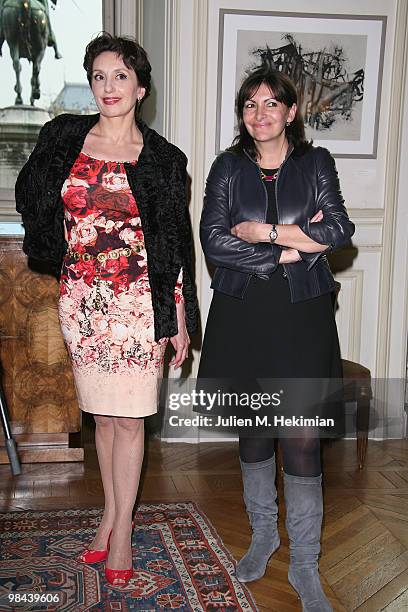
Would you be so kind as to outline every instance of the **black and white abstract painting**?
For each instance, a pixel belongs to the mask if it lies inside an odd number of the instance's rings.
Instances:
[[[295,84],[298,94],[298,103],[305,121],[307,137],[313,139],[315,144],[327,147],[337,157],[376,157],[382,66],[386,21],[385,17],[318,16],[286,13],[246,12],[222,10],[220,14],[220,31],[218,83],[217,149],[221,150],[230,145],[235,133],[234,99],[241,82],[250,71],[265,64],[290,76]]]

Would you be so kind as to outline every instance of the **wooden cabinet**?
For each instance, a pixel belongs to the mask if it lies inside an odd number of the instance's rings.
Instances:
[[[30,268],[22,249],[22,237],[0,237],[0,362],[2,366],[2,383],[8,406],[13,431],[19,447],[22,462],[45,461],[74,461],[83,460],[83,448],[70,448],[69,434],[80,430],[80,411],[78,407],[70,361],[61,334],[57,311],[58,283],[52,276]],[[8,460],[3,447],[0,451],[0,464]]]

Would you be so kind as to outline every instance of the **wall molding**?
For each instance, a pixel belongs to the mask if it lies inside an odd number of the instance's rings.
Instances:
[[[382,254],[383,250],[382,246],[370,245],[361,245],[363,246],[358,246],[358,251],[362,253],[378,253]]]
[[[126,35],[135,36],[137,24],[136,25],[137,2],[133,0],[115,0],[115,35]]]
[[[408,3],[404,0],[398,0],[393,57],[393,75],[390,102],[389,122],[387,146],[384,201],[385,205],[383,240],[383,253],[380,274],[380,287],[377,338],[376,373],[377,378],[384,378],[388,376],[390,353],[390,338],[392,311],[392,294],[394,263],[394,243],[396,231],[396,215],[400,166],[402,130],[401,129],[404,106],[400,101],[404,99],[408,45],[407,25],[408,21]]]
[[[355,224],[356,230],[351,242],[359,251],[362,247],[371,246],[382,248],[383,244],[384,214],[384,210],[366,209],[349,209],[348,211],[351,219]]]
[[[102,18],[103,30],[113,34],[115,33],[115,0],[102,0]]]
[[[351,208],[347,207],[348,213],[350,217],[353,221],[357,219],[361,219],[361,220],[369,218],[378,220],[377,219],[382,221],[384,218],[385,212],[383,208]]]
[[[177,131],[177,114],[180,86],[179,72],[180,58],[180,21],[181,11],[180,0],[165,0],[165,29],[164,52],[164,98],[163,121],[163,134],[170,142],[174,142]]]
[[[349,322],[349,326],[347,330],[347,339],[344,339],[347,349],[347,359],[356,362],[360,362],[361,342],[362,311],[364,278],[364,270],[360,269],[355,269],[343,272],[336,274],[336,279],[341,283],[342,287],[339,293],[338,300],[339,310],[336,314],[336,319],[344,318]],[[339,326],[343,330],[346,326]],[[343,299],[345,295],[347,299]]]
[[[136,22],[135,35],[137,40],[142,47],[143,45],[143,7],[144,5],[143,0],[135,0],[136,10],[135,19],[136,17]]]
[[[191,164],[194,178],[191,196],[192,204],[190,208],[195,245],[200,245],[198,220],[201,214],[206,161],[205,149],[206,135],[207,62],[208,28],[208,3],[201,0],[193,0],[193,68],[192,103],[194,111],[191,124],[192,135]],[[203,287],[203,270],[205,266],[205,259],[201,248],[196,248],[196,281],[198,289],[200,305],[203,303],[203,293],[208,291],[207,285]],[[192,376],[196,375],[198,368],[198,359],[194,359]]]
[[[142,0],[103,0],[102,7],[102,13],[103,29],[114,35],[126,35],[135,36],[142,45],[143,34],[143,4]]]

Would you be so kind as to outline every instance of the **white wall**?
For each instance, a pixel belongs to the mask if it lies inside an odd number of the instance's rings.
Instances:
[[[324,0],[288,0],[272,3],[268,0],[153,0],[165,12],[164,36],[166,40],[164,66],[167,81],[164,97],[165,132],[189,157],[189,168],[192,179],[192,200],[190,209],[196,238],[197,278],[203,328],[211,299],[210,280],[198,240],[198,228],[205,178],[214,157],[216,118],[219,14],[221,8],[291,12],[354,15],[385,15],[387,19],[386,39],[378,137],[378,151],[376,159],[336,159],[343,191],[351,218],[357,224],[353,243],[358,251],[351,267],[338,275],[342,285],[339,299],[338,324],[343,356],[367,366],[375,378],[405,378],[407,333],[407,195],[408,95],[405,82],[407,43],[407,0],[333,0],[329,3]],[[376,407],[385,415],[397,417],[396,425],[392,431],[385,432],[379,429],[375,435],[400,436],[403,431],[403,399],[398,392],[392,397],[384,396]],[[149,35],[160,46],[158,38],[151,31]],[[196,354],[193,374],[197,369],[198,358]]]

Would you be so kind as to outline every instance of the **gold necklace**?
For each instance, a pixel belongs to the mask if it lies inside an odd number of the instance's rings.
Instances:
[[[275,180],[277,178],[279,171],[279,169],[271,175],[266,175],[263,171],[258,162],[258,166],[260,174],[262,180],[269,181]]]
[[[257,164],[259,169],[260,175],[262,180],[269,181],[275,180],[277,177],[279,173],[280,168],[283,163],[285,159],[288,148],[288,144],[286,147],[284,155],[282,155],[282,151],[284,144],[285,146],[285,140],[282,145],[280,153],[280,157],[281,161],[275,173],[271,175],[266,175],[263,171],[260,165],[259,161],[256,161]]]

